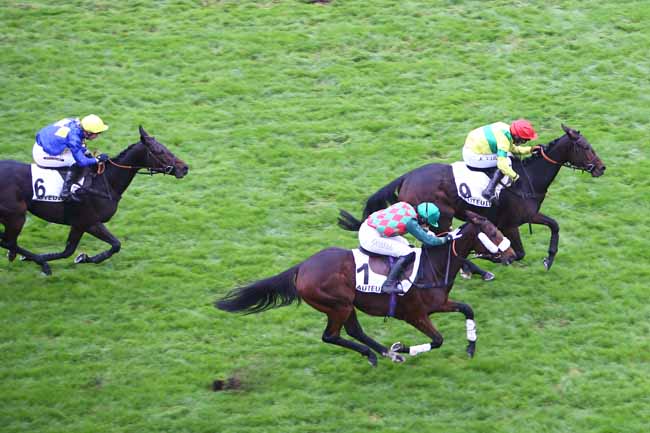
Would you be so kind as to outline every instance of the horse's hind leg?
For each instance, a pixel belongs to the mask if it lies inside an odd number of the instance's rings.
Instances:
[[[403,362],[403,358],[400,359],[390,355],[388,348],[377,342],[366,334],[364,332],[357,318],[355,310],[353,310],[344,325],[346,332],[354,338],[370,347],[381,355],[386,357],[390,357],[393,361],[399,362]]]
[[[99,263],[107,259],[121,250],[121,243],[101,222],[86,229],[86,232],[103,241],[111,245],[111,248],[94,256],[88,256],[82,253],[75,259],[75,263]]]
[[[84,230],[75,227],[71,227],[65,247],[63,251],[59,253],[50,253],[40,254],[36,256],[41,260],[46,261],[50,261],[68,257],[74,252],[77,247],[84,232]]]
[[[370,348],[364,345],[345,339],[340,336],[340,331],[343,325],[350,313],[352,306],[348,311],[333,311],[328,313],[328,323],[322,336],[322,340],[327,343],[338,345],[358,352],[367,358],[370,364],[374,367],[377,365],[377,358]]]
[[[51,270],[46,261],[40,259],[38,255],[18,246],[17,239],[25,223],[25,214],[20,215],[14,215],[11,217],[3,217],[0,221],[5,227],[5,231],[0,238],[0,246],[9,250],[8,256],[9,260],[13,260],[17,254],[20,254],[28,260],[34,261],[41,267],[41,271],[46,275],[51,275]]]

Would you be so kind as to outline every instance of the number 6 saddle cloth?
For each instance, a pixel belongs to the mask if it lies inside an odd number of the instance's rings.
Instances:
[[[381,293],[381,288],[390,269],[389,257],[387,256],[370,253],[370,255],[364,250],[358,248],[352,250],[355,262],[356,278],[355,286],[356,290],[366,293]],[[405,278],[399,282],[403,291],[405,294],[411,287],[413,282],[417,276],[420,264],[421,248],[414,248],[412,249],[416,254],[415,260],[407,267],[400,277]],[[393,262],[397,259],[393,257]]]
[[[32,186],[33,192],[32,200],[36,201],[57,202],[62,202],[61,193],[63,183],[63,175],[71,168],[66,167],[56,168],[44,168],[31,163]],[[74,192],[83,185],[85,179],[81,179],[76,183],[72,185],[71,192]]]

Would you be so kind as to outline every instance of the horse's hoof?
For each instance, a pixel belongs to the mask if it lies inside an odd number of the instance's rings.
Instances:
[[[14,251],[9,251],[8,250],[7,255],[9,262],[13,262],[15,260],[16,256],[16,252]]]
[[[86,253],[81,253],[74,259],[74,263],[76,264],[85,263],[87,262],[89,257],[88,256]]]
[[[469,342],[468,346],[467,347],[467,353],[470,358],[473,358],[475,353],[476,347],[474,346],[476,346],[475,342]]]
[[[395,352],[395,353],[399,352],[405,348],[401,342],[397,342],[392,344],[389,350],[389,352]]]
[[[472,275],[472,273],[470,272],[465,272],[462,268],[460,271],[460,276],[464,279],[471,279]]]
[[[547,257],[543,259],[544,266],[546,271],[550,270],[551,267],[553,263],[553,260]]]
[[[482,280],[485,281],[491,281],[495,279],[495,274],[492,273],[488,271],[486,271],[482,276]]]
[[[48,263],[45,263],[41,264],[41,272],[46,276],[50,276],[52,273],[51,269]]]
[[[30,259],[22,255],[20,257],[20,261],[30,261]]]
[[[372,352],[369,352],[367,356],[367,359],[370,364],[372,367],[376,367],[377,365],[377,359],[376,355]]]

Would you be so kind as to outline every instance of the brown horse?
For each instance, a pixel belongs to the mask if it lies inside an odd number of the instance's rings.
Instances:
[[[91,257],[81,254],[75,259],[75,263],[99,263],[118,252],[121,247],[120,241],[110,233],[103,223],[107,222],[115,213],[122,195],[138,172],[144,169],[150,174],[159,173],[170,174],[178,178],[184,177],[188,171],[186,163],[176,157],[162,144],[140,127],[140,141],[131,145],[116,157],[109,160],[102,174],[95,175],[90,186],[85,188],[81,203],[53,202],[36,201],[32,199],[32,186],[38,187],[31,174],[30,164],[6,160],[0,162],[0,176],[3,180],[0,186],[0,224],[4,225],[4,232],[0,232],[0,246],[9,250],[8,257],[12,262],[18,252],[27,260],[40,264],[42,272],[49,276],[51,272],[48,261],[69,257],[76,249],[83,234],[88,233],[109,244],[111,249]],[[25,222],[27,211],[49,222],[71,226],[65,249],[59,253],[35,254],[19,246],[17,240]]]
[[[558,250],[559,234],[559,225],[555,220],[539,212],[548,189],[561,167],[565,166],[587,172],[596,177],[603,175],[606,168],[586,138],[577,131],[562,124],[565,135],[554,140],[544,147],[538,156],[533,156],[524,160],[513,159],[513,169],[522,177],[515,185],[502,191],[498,203],[490,208],[477,207],[469,204],[458,195],[451,165],[445,164],[429,164],[406,173],[382,188],[368,199],[363,214],[363,220],[374,212],[398,201],[405,201],[415,206],[424,201],[434,202],[440,208],[441,214],[439,227],[450,227],[453,217],[466,220],[466,211],[470,210],[488,217],[509,238],[516,253],[517,260],[521,260],[525,254],[519,231],[519,226],[526,223],[546,225],[552,232],[547,256],[544,260],[545,269],[550,269]]]
[[[403,296],[392,295],[392,300],[395,304],[394,317],[407,322],[431,338],[430,343],[409,347],[396,342],[390,349],[375,341],[364,333],[357,319],[355,308],[375,316],[388,316],[391,301],[391,295],[363,293],[355,289],[355,261],[351,251],[339,248],[327,248],[315,254],[303,262],[277,275],[234,290],[215,303],[217,308],[230,312],[258,313],[268,309],[287,305],[297,300],[303,300],[316,309],[328,315],[328,322],[322,337],[322,341],[354,350],[366,357],[373,367],[377,365],[377,358],[371,349],[396,362],[402,362],[405,358],[397,352],[414,355],[442,346],[443,338],[430,321],[429,315],[435,312],[462,312],[466,318],[468,337],[467,354],[474,356],[476,336],[473,310],[469,305],[451,300],[448,296],[460,267],[471,250],[493,255],[494,260],[510,263],[514,257],[514,252],[509,246],[509,242],[495,226],[485,218],[468,211],[467,215],[468,221],[459,230],[461,237],[444,246],[423,248],[419,271],[412,288]],[[340,332],[342,327],[362,344],[342,338]],[[357,229],[362,223],[355,221],[349,223]]]

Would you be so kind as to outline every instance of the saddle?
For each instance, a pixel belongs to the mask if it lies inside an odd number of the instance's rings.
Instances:
[[[370,252],[360,247],[352,251],[355,261],[356,280],[355,283],[356,290],[367,293],[381,293],[381,288],[391,267],[391,260],[397,260],[394,258]],[[413,250],[416,254],[414,261],[408,265],[400,277],[400,283],[404,292],[408,291],[417,277],[420,270],[420,259],[422,248],[414,248]]]

